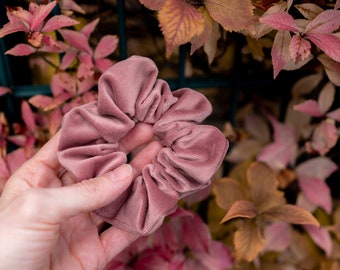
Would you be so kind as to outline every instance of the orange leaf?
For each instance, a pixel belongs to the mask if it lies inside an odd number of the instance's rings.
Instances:
[[[165,4],[163,5],[158,14],[158,18],[162,32],[165,38],[166,44],[166,54],[168,58],[173,51],[175,47],[186,43],[190,41],[194,37],[199,35],[203,32],[204,28],[204,22],[202,14],[194,7],[189,4],[184,0],[166,0]]]
[[[282,205],[271,208],[262,213],[262,215],[270,217],[274,219],[277,219],[282,221],[285,222],[293,224],[308,224],[318,226],[320,226],[320,223],[318,221],[311,213],[304,209],[298,206],[294,205],[286,204],[287,205]]]
[[[253,15],[253,6],[250,0],[227,0],[229,1],[221,0],[210,0],[206,1],[203,1],[212,18],[217,22],[222,25],[223,28],[227,31],[239,31],[245,29],[252,30],[254,22],[252,17]]]
[[[244,200],[238,200],[234,202],[225,216],[222,220],[221,223],[227,222],[228,221],[234,218],[247,218],[252,219],[256,217],[257,215],[257,211],[255,206],[252,202]]]
[[[256,224],[255,220],[245,220],[243,224],[239,228],[236,232],[234,238],[234,242],[236,257],[237,260],[245,260],[249,262],[253,260],[264,248],[265,241],[259,229]]]

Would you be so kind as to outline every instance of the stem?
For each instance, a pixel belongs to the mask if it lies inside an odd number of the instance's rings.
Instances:
[[[51,66],[57,70],[59,70],[59,66],[58,66],[49,60],[44,54],[40,53],[38,55],[47,63]]]

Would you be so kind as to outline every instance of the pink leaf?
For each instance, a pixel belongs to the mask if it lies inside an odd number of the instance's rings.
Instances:
[[[264,250],[263,249],[264,252],[269,251],[282,251],[286,249],[289,245],[291,241],[291,227],[288,223],[282,222],[274,222],[269,225],[265,227],[264,235],[265,241],[266,239]]]
[[[305,178],[317,178],[323,180],[327,178],[334,172],[338,169],[338,167],[333,161],[326,157],[317,157],[315,158],[309,159],[300,164],[296,167],[296,172],[298,176],[298,178],[302,179]]]
[[[61,63],[59,67],[62,70],[64,70],[68,68],[72,63],[75,59],[77,55],[77,52],[72,50],[70,50],[66,52],[62,59]]]
[[[10,173],[13,174],[15,170],[21,166],[27,159],[25,150],[22,148],[18,148],[20,149],[15,150],[7,155],[7,162]]]
[[[319,104],[314,100],[307,100],[295,106],[294,105],[293,109],[300,112],[316,117],[320,117],[323,115],[321,111],[320,112]]]
[[[332,147],[333,148],[336,144],[339,136],[333,119],[327,119],[323,121],[315,128],[310,146],[321,155],[326,155]]]
[[[328,230],[323,227],[318,227],[306,224],[307,225],[303,225],[304,228],[308,233],[312,239],[314,243],[318,245],[319,247],[325,251],[327,257],[330,257],[332,254],[333,247],[332,243],[332,239],[328,231]]]
[[[51,97],[42,95],[36,95],[29,99],[29,103],[38,108],[46,109],[47,108],[53,104],[53,99]]]
[[[113,65],[112,61],[106,58],[102,59],[99,59],[95,60],[95,65],[99,70],[99,71],[103,73],[104,72],[108,69]]]
[[[3,179],[7,180],[9,178],[10,174],[8,170],[7,165],[5,161],[1,156],[0,159],[0,181],[4,180]],[[0,194],[2,191],[2,183],[0,183]]]
[[[0,86],[0,96],[4,95],[11,92],[10,88],[2,86]]]
[[[340,86],[340,63],[337,62],[333,60],[326,55],[324,54],[322,54],[318,56],[318,60],[322,63],[325,69],[325,71],[329,79],[334,85],[339,86]]]
[[[0,38],[1,38],[9,34],[14,33],[20,31],[24,31],[28,30],[23,26],[24,25],[20,23],[14,24],[16,23],[8,22],[10,23],[6,23],[0,30]]]
[[[340,0],[337,0],[335,4],[334,9],[339,9],[340,7]]]
[[[311,52],[311,45],[309,41],[303,38],[302,39],[300,35],[294,35],[292,38],[289,48],[290,54],[295,63],[298,63],[306,59],[307,59]]]
[[[262,150],[257,157],[257,160],[267,163],[272,169],[276,170],[280,170],[286,168],[289,163],[294,164],[297,153],[297,141],[295,130],[289,126],[285,124],[280,123],[273,117],[269,115],[269,119],[273,127],[274,131],[274,142],[265,146]]]
[[[57,2],[56,1],[52,1],[46,5],[39,5],[36,9],[33,15],[32,21],[30,27],[31,25],[31,30],[36,31],[40,31],[41,28],[45,19],[53,9],[56,5]]]
[[[325,114],[330,108],[333,103],[335,94],[335,88],[333,84],[329,82],[323,87],[323,88],[319,95],[318,100],[319,107],[322,114]]]
[[[61,34],[65,41],[67,41],[69,44],[78,49],[81,51],[88,53],[92,55],[92,50],[88,42],[88,37],[86,37],[83,33],[71,30],[65,29],[60,29],[57,31]]]
[[[340,37],[332,34],[324,34],[318,33],[316,34],[310,34],[306,35],[307,40],[308,39],[321,49],[322,51],[332,59],[337,62],[340,62]]]
[[[274,72],[274,78],[276,78],[279,73],[290,59],[289,46],[291,42],[291,37],[289,32],[287,31],[278,31],[276,35],[275,36],[271,52],[273,66]]]
[[[117,47],[118,43],[118,37],[115,35],[106,35],[100,40],[95,50],[94,55],[94,59],[98,59],[106,57],[115,51]]]
[[[326,10],[321,13],[307,25],[305,30],[305,34],[309,35],[310,34],[324,34],[331,33],[339,28],[340,16],[340,11],[338,10]]]
[[[98,18],[94,20],[89,23],[82,28],[80,32],[88,39],[95,29],[98,24],[100,20],[99,18]]]
[[[260,18],[259,21],[262,23],[269,25],[273,28],[279,30],[289,31],[294,32],[299,32],[299,29],[293,17],[286,12],[282,11],[278,11],[278,12],[270,14]]]
[[[6,54],[8,54],[16,56],[27,56],[31,54],[36,52],[36,49],[33,47],[26,44],[17,44],[16,46],[11,49],[7,51],[6,50]]]
[[[327,114],[327,117],[331,118],[339,122],[340,122],[340,108],[338,108],[332,111]]]
[[[70,10],[75,11],[82,14],[86,14],[85,13],[84,9],[72,0],[64,0],[59,3],[60,8],[64,10]]]
[[[29,105],[26,101],[23,101],[21,105],[21,112],[22,118],[26,126],[29,131],[34,132],[36,128],[35,119],[35,117]]]
[[[19,20],[16,20],[16,23],[20,23],[25,26],[26,30],[24,31],[27,32],[31,30],[31,23],[33,18],[32,14],[28,11],[20,7],[18,7],[14,9],[8,9],[9,12],[7,14],[11,22],[13,17],[14,17]],[[36,4],[30,3],[30,6],[34,5],[38,6]]]
[[[51,135],[55,134],[59,128],[60,128],[63,116],[61,111],[58,107],[58,109],[53,110],[49,116],[48,117],[48,128]]]
[[[71,26],[79,23],[79,22],[67,16],[63,15],[58,15],[54,16],[46,22],[46,23],[41,31],[44,32],[50,32],[60,28],[65,27]]]

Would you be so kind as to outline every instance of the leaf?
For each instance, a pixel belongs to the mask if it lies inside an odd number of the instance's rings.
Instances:
[[[255,259],[258,255],[263,249],[265,241],[261,233],[254,220],[245,220],[235,233],[234,238],[235,254],[237,260],[245,260],[249,262]]]
[[[194,7],[187,3],[183,0],[166,0],[164,5],[158,13],[158,18],[162,32],[165,38],[166,44],[166,56],[169,57],[172,53],[175,47],[186,43],[190,41],[195,36],[199,35],[203,32],[204,28],[204,22],[202,14]]]
[[[41,108],[45,110],[50,106],[53,104],[53,99],[51,97],[42,95],[36,95],[29,99],[29,103],[36,107],[37,108]]]
[[[330,190],[328,186],[323,180],[316,178],[302,178],[304,179],[299,178],[299,185],[303,193],[308,200],[315,205],[318,206],[322,207],[328,214],[330,214],[332,210],[332,200]]]
[[[85,13],[84,9],[72,0],[64,0],[60,2],[59,1],[59,5],[62,10],[70,10],[75,11],[82,14],[86,14]]]
[[[291,15],[284,11],[280,11],[271,14],[267,14],[266,16],[260,18],[259,20],[260,22],[268,25],[275,29],[279,30],[295,32],[299,32],[299,29],[294,19]]]
[[[221,221],[220,223],[224,223],[232,219],[237,218],[245,218],[252,219],[256,217],[258,213],[257,212],[255,205],[250,201],[242,200],[238,200],[234,202],[230,208],[227,213]]]
[[[313,73],[315,74],[308,75],[301,78],[293,85],[292,90],[292,98],[295,99],[299,99],[304,96],[304,95],[309,93],[318,86],[321,81],[323,77],[321,73]]]
[[[247,139],[239,142],[232,147],[230,151],[226,156],[226,160],[230,162],[236,163],[247,160],[253,158],[262,150],[263,144],[263,143],[253,139]]]
[[[332,239],[328,231],[328,230],[323,227],[318,227],[320,228],[311,225],[307,225],[307,224],[303,226],[310,236],[315,244],[316,244],[325,251],[326,256],[329,257],[332,255],[333,244],[332,243]]]
[[[271,52],[272,60],[274,75],[274,80],[278,75],[279,73],[290,59],[292,59],[290,57],[289,46],[291,42],[291,37],[289,32],[287,31],[281,31],[281,30],[276,33],[273,44]]]
[[[88,39],[83,33],[71,30],[65,29],[59,29],[58,31],[64,39],[66,41],[71,45],[81,51],[88,53],[92,55],[92,50],[90,46],[89,47]]]
[[[263,163],[258,162],[254,162],[247,170],[247,178],[250,190],[252,201],[256,207],[257,211],[260,213],[264,211],[269,208],[286,203],[283,197],[283,193],[277,190],[277,185],[276,176],[273,170]]]
[[[271,208],[262,213],[263,216],[269,217],[273,219],[293,224],[309,224],[314,225],[319,227],[320,225],[317,219],[309,212],[302,208],[295,205],[287,204],[283,205],[282,205]]]
[[[339,86],[340,86],[340,63],[337,62],[333,60],[324,54],[320,54],[322,55],[318,56],[318,60],[324,65],[325,71],[329,79],[334,85]]]
[[[332,59],[337,62],[340,62],[340,37],[330,34],[322,34],[318,33],[316,34],[310,34],[306,35],[307,40],[308,39],[321,49],[324,53]]]
[[[327,112],[327,117],[328,117],[337,121],[340,122],[340,108],[338,108],[334,110],[328,113]]]
[[[305,161],[297,166],[295,170],[297,174],[300,179],[307,178],[316,178],[324,180],[330,176],[330,175],[338,169],[338,165],[333,162],[332,160],[327,157],[315,157],[317,158],[312,158]]]
[[[36,128],[35,119],[35,117],[27,101],[22,101],[21,106],[21,116],[26,126],[29,131],[34,132]]]
[[[164,4],[166,0],[139,0],[139,2],[146,6],[149,9],[153,10],[157,10],[161,9]]]
[[[32,20],[30,25],[30,29],[33,31],[40,31],[41,26],[42,26],[44,21],[46,18],[56,5],[57,2],[56,1],[52,1],[46,5],[39,5],[35,10],[33,14]]]
[[[98,59],[106,57],[115,51],[117,47],[118,43],[118,37],[115,35],[104,35],[106,36],[102,37],[97,46],[94,52],[94,56],[93,54],[94,59]]]
[[[5,52],[7,53],[4,54],[8,54],[16,56],[27,56],[31,54],[36,52],[36,49],[33,47],[26,44],[17,44],[11,49]]]
[[[20,23],[16,23],[8,22],[0,29],[0,38],[1,38],[9,34],[14,33],[20,31],[25,31],[27,30],[25,26],[24,25]]]
[[[316,117],[322,117],[323,115],[324,114],[320,111],[319,104],[314,100],[307,100],[297,105],[293,106],[293,109],[300,112]]]
[[[290,225],[286,223],[282,222],[274,222],[265,227],[264,233],[265,245],[263,250],[264,252],[269,251],[275,251],[279,252],[283,251],[290,245],[291,241],[291,231],[292,229]]]
[[[315,4],[311,3],[304,3],[302,4],[297,4],[293,6],[306,18],[306,19],[311,20],[315,18],[316,16],[322,12],[324,10]]]
[[[289,50],[291,58],[293,59],[295,63],[298,63],[308,58],[311,53],[311,45],[309,41],[303,38],[299,35],[294,35],[291,40],[291,42],[289,46]]]
[[[79,22],[67,16],[63,15],[56,15],[49,19],[44,26],[41,31],[44,32],[50,32],[59,29],[59,28],[71,26],[79,23]]]
[[[288,163],[293,164],[295,161],[297,153],[297,142],[296,133],[294,129],[288,125],[278,122],[273,116],[268,116],[274,130],[274,142],[265,146],[262,150],[257,157],[257,160],[267,163],[272,169],[277,170],[281,170],[287,167]]]
[[[245,29],[251,29],[253,26],[253,22],[252,18],[253,14],[253,6],[250,0],[227,0],[229,1],[221,0],[213,0],[211,1],[203,1],[211,17],[223,27],[227,31],[239,31]]]
[[[208,63],[211,65],[215,57],[217,49],[217,43],[221,36],[220,30],[220,26],[215,22],[213,22],[213,26],[211,35],[208,38],[204,45],[204,50],[208,57]]]
[[[230,178],[223,178],[213,182],[213,188],[212,190],[216,198],[216,202],[219,207],[223,209],[228,210],[235,201],[239,200],[244,199],[244,195],[240,184],[237,180]]]
[[[0,86],[0,96],[4,95],[11,92],[10,88],[2,86]]]
[[[340,15],[340,11],[338,10],[326,10],[322,12],[319,15],[307,25],[305,30],[305,34],[309,35],[312,34],[324,34],[331,33],[339,28]]]
[[[330,108],[333,103],[335,94],[335,88],[333,84],[329,82],[323,87],[323,88],[320,93],[318,98],[318,102],[320,110],[322,114],[326,113]]]
[[[97,26],[100,20],[101,19],[97,18],[95,19],[89,23],[84,26],[81,30],[80,32],[84,35],[85,35],[85,36],[88,40],[89,38]]]
[[[244,122],[245,128],[251,135],[261,142],[266,143],[270,140],[270,133],[268,125],[264,118],[259,116],[260,115],[252,114],[246,114],[244,118]]]
[[[313,133],[312,142],[311,140],[310,146],[321,155],[326,155],[336,144],[338,140],[339,135],[333,119],[327,119],[318,124]]]

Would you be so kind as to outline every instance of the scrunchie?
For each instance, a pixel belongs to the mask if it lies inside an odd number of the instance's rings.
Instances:
[[[90,103],[74,108],[64,116],[59,144],[58,155],[60,163],[77,177],[79,181],[98,176],[110,171],[127,162],[127,154],[120,143],[121,139],[138,123],[146,123],[152,125],[153,132],[163,146],[151,163],[145,166],[141,171],[135,172],[135,178],[128,190],[117,199],[107,206],[95,211],[109,223],[127,231],[144,235],[151,233],[160,226],[164,218],[175,210],[179,199],[203,188],[210,184],[210,179],[222,162],[228,147],[228,142],[222,133],[215,127],[207,125],[199,125],[212,111],[211,105],[205,96],[193,90],[185,88],[171,92],[167,83],[163,80],[157,79],[158,70],[154,62],[150,59],[138,56],[132,56],[126,60],[119,62],[106,71],[99,79],[98,89],[98,101]]]

